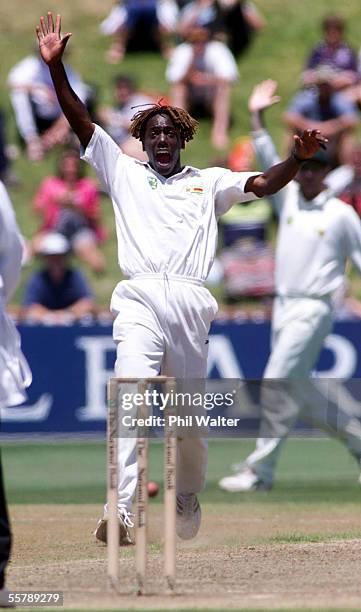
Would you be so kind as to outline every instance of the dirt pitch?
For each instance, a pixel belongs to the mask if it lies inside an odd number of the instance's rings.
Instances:
[[[278,511],[255,503],[255,510],[251,517],[241,505],[204,505],[202,527],[199,536],[192,542],[178,544],[178,571],[177,594],[171,597],[163,595],[161,539],[162,517],[159,513],[160,506],[152,506],[151,513],[149,567],[149,595],[141,598],[134,596],[134,547],[120,550],[120,595],[116,597],[108,595],[106,589],[106,547],[95,542],[91,534],[98,517],[99,507],[90,505],[37,506],[13,506],[11,510],[15,539],[13,557],[8,576],[10,590],[64,590],[64,607],[87,609],[184,609],[197,608],[214,609],[337,608],[342,609],[353,608],[360,609],[361,597],[361,540],[342,539],[342,533],[361,530],[361,519],[356,509],[332,509],[331,513],[326,511],[296,512],[296,519],[288,509]],[[296,533],[301,533],[308,542],[297,541]],[[321,532],[325,541],[311,541],[320,537]]]

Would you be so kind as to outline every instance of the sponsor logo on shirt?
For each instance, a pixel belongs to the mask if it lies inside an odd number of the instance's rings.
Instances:
[[[150,186],[153,190],[157,189],[158,183],[157,179],[156,178],[152,176],[148,176],[147,178]]]
[[[204,192],[203,186],[199,185],[194,185],[192,186],[187,186],[186,191],[187,193],[196,194],[202,195]]]

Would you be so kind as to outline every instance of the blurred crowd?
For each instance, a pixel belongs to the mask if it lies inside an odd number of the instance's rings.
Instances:
[[[210,119],[210,142],[217,155],[213,165],[229,167],[232,171],[252,171],[258,169],[251,135],[243,135],[230,143],[229,128],[232,122],[231,93],[239,77],[238,64],[256,34],[268,25],[254,3],[247,0],[124,0],[118,2],[100,25],[100,32],[111,40],[103,62],[119,65],[119,73],[109,85],[113,101],[111,105],[99,107],[96,90],[67,64],[66,69],[70,83],[77,94],[85,103],[93,119],[108,132],[127,154],[144,161],[146,157],[140,142],[130,136],[129,126],[136,109],[163,99],[189,110],[194,117]],[[0,178],[10,185],[18,180],[8,159],[17,147],[22,149],[30,164],[41,163],[51,149],[57,149],[57,162],[53,173],[41,182],[34,198],[33,211],[39,218],[39,229],[27,244],[26,261],[39,260],[39,269],[29,278],[23,298],[20,317],[37,321],[64,322],[96,312],[93,292],[80,267],[84,265],[100,276],[106,271],[103,247],[107,237],[101,218],[101,186],[84,174],[85,170],[79,159],[79,145],[60,109],[47,68],[38,55],[34,54],[22,59],[10,70],[7,83],[18,135],[18,145],[7,146],[4,114],[0,112]],[[360,118],[361,100],[361,59],[347,41],[346,23],[340,15],[325,15],[320,26],[320,40],[306,55],[297,93],[289,100],[284,116],[284,154],[293,147],[293,135],[306,128],[319,129],[329,142],[327,152],[332,169],[340,168],[348,179],[339,197],[361,214],[361,146],[355,135]],[[274,290],[274,257],[271,238],[275,217],[271,202],[263,199],[243,205],[236,205],[220,220],[220,249],[209,279],[210,285],[221,285],[228,314],[239,310],[239,303],[252,303],[252,311],[269,314]],[[125,54],[148,50],[161,54],[166,63],[165,76],[169,86],[167,91],[145,91],[139,88],[132,75],[121,70]],[[361,308],[357,302],[347,300],[347,288],[343,298],[338,298],[338,310],[344,314],[360,316]]]

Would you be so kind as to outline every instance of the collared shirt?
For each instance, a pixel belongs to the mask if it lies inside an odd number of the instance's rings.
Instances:
[[[299,185],[294,180],[287,188],[281,213],[276,252],[276,288],[279,295],[316,297],[329,296],[343,283],[346,262],[348,257],[361,273],[361,222],[353,209],[331,195],[325,190],[310,202],[303,198]]]
[[[95,125],[95,131],[82,158],[93,166],[108,191],[113,203],[118,241],[118,260],[123,273],[127,276],[144,273],[163,273],[180,275],[205,280],[213,263],[217,241],[217,217],[226,212],[234,203],[256,199],[255,193],[243,192],[248,179],[260,173],[235,173],[223,168],[210,168],[202,170],[188,166],[169,178],[165,178],[153,170],[150,165],[125,155],[105,131]]]
[[[299,184],[293,181],[271,198],[280,220],[276,251],[276,290],[279,295],[311,297],[330,296],[343,283],[346,262],[349,257],[361,273],[361,222],[354,210],[335,197],[335,193],[339,193],[349,181],[351,169],[345,167],[329,173],[325,180],[328,188],[317,196],[314,200],[308,201],[303,198]],[[261,130],[252,134],[255,148],[262,169],[279,161],[272,141],[267,131]]]

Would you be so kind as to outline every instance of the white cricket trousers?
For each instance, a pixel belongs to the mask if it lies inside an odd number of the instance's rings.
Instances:
[[[117,349],[117,357],[115,371],[117,377],[133,377],[138,378],[153,377],[160,374],[181,379],[204,379],[206,375],[208,348],[208,334],[211,322],[217,311],[216,301],[205,287],[195,279],[153,274],[144,274],[120,283],[113,294],[112,307],[117,313],[113,328],[113,336]],[[184,436],[178,443],[177,470],[177,491],[183,493],[196,493],[204,488],[207,465],[207,442],[205,438]],[[119,438],[119,491],[118,506],[130,510],[137,483],[136,438]]]
[[[256,449],[246,460],[246,464],[267,484],[272,484],[276,464],[283,443],[299,415],[344,442],[352,454],[359,460],[361,456],[361,423],[345,407],[333,402],[331,394],[331,385],[327,386],[327,381],[316,381],[310,378],[311,371],[317,360],[326,337],[332,329],[332,320],[331,305],[328,299],[292,298],[276,298],[274,307],[272,329],[272,351],[264,375],[261,396],[262,412],[259,437],[256,444]]]

